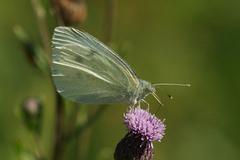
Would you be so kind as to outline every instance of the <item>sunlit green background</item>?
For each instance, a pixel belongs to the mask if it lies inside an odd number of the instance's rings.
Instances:
[[[147,80],[153,83],[167,82],[190,83],[192,87],[165,86],[161,87],[174,97],[171,101],[160,89],[156,92],[165,105],[156,115],[161,119],[165,118],[167,127],[166,134],[161,143],[154,141],[154,159],[169,160],[235,160],[240,159],[240,78],[240,0],[229,1],[197,0],[166,1],[118,0],[117,5],[114,34],[114,42],[119,46],[128,46],[128,51],[124,58],[134,69],[140,78]],[[55,101],[55,94],[51,79],[40,76],[38,70],[34,68],[27,62],[20,44],[13,32],[12,26],[18,24],[22,26],[36,43],[40,43],[36,19],[33,13],[31,3],[27,0],[11,0],[7,1],[1,0],[0,29],[0,138],[0,160],[13,160],[17,159],[13,145],[15,140],[24,141],[26,148],[31,148],[31,136],[22,123],[15,115],[13,111],[28,96],[41,96],[44,100],[44,119],[43,132],[41,136],[42,144],[48,158],[52,157],[54,139]],[[73,148],[84,148],[89,160],[108,160],[113,159],[114,150],[117,144],[126,134],[125,128],[122,124],[123,120],[123,115],[126,111],[126,105],[112,105],[102,116],[85,134],[90,143],[85,146],[75,147],[75,143],[68,143],[63,159],[74,159],[73,153],[78,152]],[[88,17],[84,24],[78,27],[90,33],[99,39],[104,41],[105,5],[105,0],[86,0],[88,7]],[[43,4],[46,10],[50,35],[52,33],[56,22],[50,15],[50,2],[44,0]],[[159,105],[153,97],[149,96],[145,99],[150,103],[150,112],[155,113]],[[145,103],[141,107],[146,108]],[[94,105],[89,107],[94,109]]]

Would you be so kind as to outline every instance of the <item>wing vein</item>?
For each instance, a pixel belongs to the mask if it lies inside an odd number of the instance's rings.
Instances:
[[[58,62],[55,61],[54,64],[68,67],[75,69],[77,69],[89,74],[90,74],[95,77],[109,83],[114,84],[114,83],[106,79],[92,71],[86,68],[79,66],[75,66],[64,63]]]

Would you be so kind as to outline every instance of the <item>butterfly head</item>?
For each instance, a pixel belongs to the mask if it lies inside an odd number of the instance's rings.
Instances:
[[[152,94],[158,101],[161,105],[162,105],[162,104],[159,97],[155,94],[156,90],[155,86],[153,85],[149,82],[144,80],[140,80],[141,85],[139,85],[137,92],[137,99],[138,103],[140,101],[144,101],[143,99],[150,94]]]

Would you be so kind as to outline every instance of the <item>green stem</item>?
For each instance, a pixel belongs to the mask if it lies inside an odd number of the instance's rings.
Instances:
[[[64,145],[64,141],[63,137],[64,137],[63,133],[65,117],[65,111],[64,109],[62,97],[56,92],[57,98],[56,115],[56,135],[55,133],[56,138],[54,151],[54,155],[53,160],[59,160],[61,159]],[[65,24],[62,18],[62,17],[59,6],[59,0],[51,0],[53,9],[54,11],[55,16],[57,23],[58,26],[65,26]]]
[[[59,6],[59,0],[51,0],[53,9],[57,23],[58,26],[65,26],[65,24],[63,20]]]
[[[62,154],[64,143],[63,136],[64,138],[63,131],[64,127],[65,113],[64,107],[62,101],[62,97],[58,94],[57,93],[57,98],[56,115],[56,132],[55,136],[56,135],[54,154],[53,160],[60,160],[62,156]]]
[[[51,63],[51,52],[50,37],[48,32],[48,28],[45,20],[45,11],[42,6],[40,2],[38,1],[40,0],[30,0],[32,4],[33,10],[35,14],[35,18],[36,17],[39,30],[41,38],[43,45],[43,47],[48,57],[48,62]]]
[[[82,125],[77,128],[76,128],[75,132],[74,132],[71,134],[64,137],[65,142],[66,141],[69,141],[74,138],[76,137],[89,127],[98,119],[99,119],[104,112],[108,107],[108,105],[101,105],[98,111],[91,117],[89,119],[86,123]]]
[[[115,0],[106,0],[106,12],[105,33],[105,43],[108,44],[112,41],[112,39],[114,31],[113,28],[114,30],[114,22],[115,24],[114,18],[115,20],[116,5],[117,1]]]

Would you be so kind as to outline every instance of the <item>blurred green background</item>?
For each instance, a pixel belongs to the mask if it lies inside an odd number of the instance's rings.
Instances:
[[[157,93],[162,100],[164,105],[156,115],[161,119],[165,118],[167,127],[165,135],[161,143],[154,141],[154,159],[169,160],[235,160],[240,159],[240,105],[239,101],[240,91],[240,4],[240,0],[224,1],[190,0],[172,1],[152,1],[122,0],[117,2],[114,33],[114,42],[119,46],[129,46],[124,58],[134,69],[140,78],[155,83],[167,82],[184,83],[190,83],[192,87],[163,86],[162,88],[174,97],[171,101],[160,89]],[[33,145],[31,141],[32,137],[14,113],[14,108],[22,103],[24,99],[30,96],[40,96],[44,102],[43,128],[41,136],[42,145],[48,158],[52,157],[55,128],[55,93],[51,78],[40,75],[38,70],[27,62],[20,44],[13,32],[12,27],[16,24],[21,25],[27,32],[35,43],[40,43],[39,31],[30,1],[26,0],[22,1],[14,0],[0,2],[1,9],[0,20],[1,25],[0,32],[0,104],[0,160],[13,160],[18,159],[14,147],[14,141],[22,141],[25,147],[29,149]],[[113,155],[116,145],[126,134],[125,128],[123,124],[123,115],[126,111],[126,104],[122,105],[111,105],[96,123],[84,133],[85,138],[91,142],[79,147],[73,141],[67,145],[62,159],[77,159],[72,154],[84,147],[88,159],[95,160],[108,160],[113,159]],[[86,0],[88,8],[88,16],[85,22],[79,26],[74,26],[84,30],[103,41],[104,37],[105,9],[105,0]],[[50,36],[56,24],[50,13],[51,4],[48,0],[43,0],[43,5],[46,10]],[[150,112],[155,113],[159,105],[153,97],[149,96],[145,99],[150,105]],[[96,106],[89,106],[91,111]],[[146,104],[142,104],[142,108],[146,108]]]

